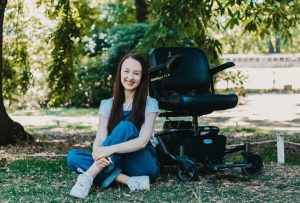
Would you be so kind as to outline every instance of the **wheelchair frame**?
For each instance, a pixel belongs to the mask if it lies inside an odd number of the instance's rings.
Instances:
[[[221,170],[223,169],[240,168],[245,175],[257,175],[261,173],[263,166],[262,158],[260,155],[250,152],[250,143],[246,142],[242,145],[226,149],[226,136],[225,141],[224,151],[218,154],[219,158],[218,160],[210,159],[210,157],[206,156],[207,160],[203,160],[201,156],[205,157],[205,153],[199,156],[197,161],[196,158],[185,154],[185,146],[181,145],[177,146],[179,151],[177,155],[171,153],[164,140],[165,136],[180,134],[185,134],[192,137],[198,137],[202,140],[201,133],[205,133],[211,135],[212,139],[206,139],[209,144],[213,143],[216,136],[224,136],[219,134],[220,130],[217,126],[198,126],[198,115],[194,115],[192,121],[192,128],[177,128],[173,127],[161,130],[155,134],[158,141],[158,147],[161,153],[165,154],[167,157],[176,162],[176,175],[180,180],[185,181],[197,180],[200,165],[202,165],[206,168],[215,171]],[[170,56],[166,62],[155,67],[150,70],[151,82],[158,80],[162,80],[170,76],[182,59],[182,55],[176,55],[174,56]],[[226,156],[236,152],[240,152],[244,159],[242,163],[225,163],[224,160]],[[233,62],[228,62],[210,70],[212,75],[235,65]],[[160,113],[160,117],[166,117],[168,120],[168,112]],[[212,93],[214,93],[214,89],[212,87]]]

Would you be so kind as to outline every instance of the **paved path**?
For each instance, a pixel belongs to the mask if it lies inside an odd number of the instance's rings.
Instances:
[[[229,126],[235,126],[237,125],[242,126],[257,127],[267,129],[300,131],[300,94],[267,94],[263,95],[248,95],[247,97],[240,99],[238,106],[236,108],[224,111],[218,111],[200,118],[199,121],[202,124],[206,124],[215,125],[220,127]],[[24,125],[32,125],[36,126],[41,125],[72,124],[91,125],[95,130],[97,127],[98,120],[97,116],[81,117],[67,117],[45,116],[11,116],[14,120],[19,122]]]

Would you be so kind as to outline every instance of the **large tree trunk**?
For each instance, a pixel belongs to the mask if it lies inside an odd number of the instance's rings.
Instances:
[[[144,0],[135,0],[136,14],[136,15],[137,22],[146,22],[147,20],[147,8],[146,1]]]
[[[14,144],[19,142],[32,140],[32,136],[27,133],[24,129],[23,126],[18,123],[13,121],[8,115],[5,108],[3,98],[2,84],[3,68],[3,58],[2,54],[3,40],[3,26],[5,9],[7,4],[7,0],[0,0],[0,146],[11,144]]]

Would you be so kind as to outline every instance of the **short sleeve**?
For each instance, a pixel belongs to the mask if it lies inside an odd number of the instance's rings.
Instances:
[[[155,113],[160,113],[159,107],[158,105],[158,101],[155,99],[148,96],[147,99],[146,107],[145,110],[145,114],[154,112]]]
[[[98,114],[100,114],[106,117],[109,117],[110,115],[111,107],[109,98],[108,100],[103,100],[101,101]]]

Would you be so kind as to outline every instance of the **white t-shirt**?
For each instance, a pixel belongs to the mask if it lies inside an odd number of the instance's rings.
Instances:
[[[111,111],[113,102],[113,98],[108,99],[102,100],[99,109],[99,114],[109,118]],[[147,98],[145,110],[145,115],[148,113],[153,113],[151,112],[157,113],[159,114],[160,112],[157,100],[149,96],[147,96]],[[131,111],[132,107],[132,102],[128,103],[124,103],[123,106],[123,111]],[[158,142],[156,138],[154,137],[154,133],[152,133],[152,138],[151,136],[150,141],[154,147],[155,147]]]

